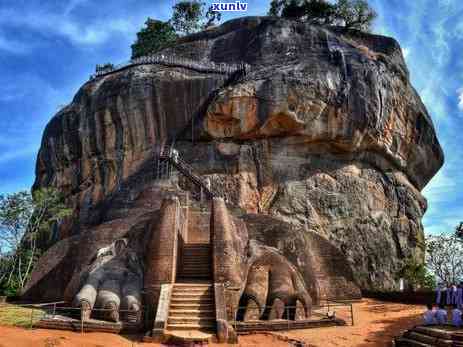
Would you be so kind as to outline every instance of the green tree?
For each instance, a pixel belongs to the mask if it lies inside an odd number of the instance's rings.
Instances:
[[[463,240],[463,222],[460,222],[458,226],[455,229],[455,236],[458,237],[458,238]]]
[[[426,263],[429,269],[436,275],[440,282],[443,282],[448,284],[452,283],[456,283],[463,280],[463,244],[457,235],[444,234],[429,236],[426,240]]]
[[[367,31],[371,29],[372,22],[376,18],[376,14],[374,10],[370,8],[366,0],[339,0],[335,3],[331,3],[325,0],[272,0],[270,6],[269,15],[274,16],[278,16],[306,21],[319,24],[336,25],[342,25],[347,29],[355,29]]]
[[[372,24],[374,20],[377,16],[376,12],[369,6],[367,0],[338,0],[335,7],[336,15],[335,15],[337,19],[342,21],[346,29],[355,29],[365,31],[370,31]]]
[[[24,286],[41,251],[37,241],[50,241],[52,225],[73,212],[65,207],[62,195],[57,191],[51,188],[44,188],[36,191],[32,194],[24,191],[0,196],[0,287],[9,294],[15,291],[20,291]]]
[[[214,25],[215,25],[221,21],[221,16],[222,18],[221,12],[217,11],[213,11],[213,7],[211,6],[210,6],[207,11],[205,17],[205,22],[203,26],[204,29],[206,29],[211,26]]]
[[[411,257],[406,260],[404,265],[398,274],[398,277],[401,277],[405,279],[410,287],[414,290],[419,289],[434,289],[436,285],[436,280],[434,275],[428,271],[424,263],[418,261],[413,257]]]
[[[137,34],[137,41],[131,46],[132,50],[132,59],[153,54],[175,42],[178,36],[170,22],[165,22],[149,18],[145,23],[145,27],[140,30]]]
[[[205,4],[204,2],[194,1],[181,1],[173,6],[173,12],[171,21],[173,27],[177,33],[183,35],[187,35],[195,32],[199,30],[203,27],[202,22],[204,15],[203,13]]]

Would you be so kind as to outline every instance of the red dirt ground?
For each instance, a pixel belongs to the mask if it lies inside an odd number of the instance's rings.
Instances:
[[[269,347],[291,346],[288,342],[283,341],[282,336],[305,342],[307,346],[317,346],[321,347],[336,346],[355,346],[359,347],[382,346],[390,346],[392,338],[401,332],[419,323],[424,308],[419,306],[390,303],[386,303],[365,298],[362,302],[354,304],[355,325],[353,326],[298,330],[286,333],[261,334],[241,336],[238,346],[247,347],[256,347],[260,346]],[[83,334],[65,331],[37,329],[33,331],[20,328],[0,326],[0,347],[89,347],[158,347],[163,345],[148,343],[142,343],[139,338],[102,333],[87,333]],[[212,344],[209,346],[225,346]]]

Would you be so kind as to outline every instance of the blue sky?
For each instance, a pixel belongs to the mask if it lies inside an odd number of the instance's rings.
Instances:
[[[0,194],[30,188],[34,178],[35,160],[44,127],[53,114],[63,105],[69,103],[81,84],[87,80],[97,64],[107,62],[121,62],[130,58],[130,45],[147,17],[168,19],[173,0],[0,0]],[[418,91],[432,116],[440,140],[446,154],[446,165],[425,189],[424,194],[428,198],[429,208],[424,220],[425,230],[429,232],[451,231],[456,224],[463,219],[463,172],[461,163],[463,123],[463,1],[457,0],[369,0],[379,14],[374,32],[392,36],[400,42],[411,74],[412,83]],[[266,14],[269,0],[248,0],[249,8],[248,15]]]

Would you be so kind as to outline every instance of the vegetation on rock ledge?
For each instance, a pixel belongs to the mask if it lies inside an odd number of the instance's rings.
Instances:
[[[31,193],[24,191],[6,195],[0,195],[0,294],[11,296],[18,295],[27,281],[35,263],[41,254],[41,245],[49,246],[52,236],[52,229],[54,224],[72,213],[64,206],[62,194],[51,188],[44,188]]]

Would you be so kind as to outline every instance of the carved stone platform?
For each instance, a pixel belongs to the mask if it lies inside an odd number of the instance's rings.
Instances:
[[[142,327],[139,323],[119,322],[110,322],[92,319],[82,322],[78,319],[60,315],[56,315],[54,316],[46,317],[34,324],[34,328],[66,330],[75,331],[94,332],[121,333],[139,333]]]
[[[398,347],[403,346],[420,346],[424,347],[431,346],[445,346],[454,347],[463,346],[463,329],[454,327],[449,325],[441,325],[439,326],[418,326],[406,331],[400,336],[394,339],[394,345]]]
[[[236,324],[232,324],[238,334],[258,332],[265,331],[275,331],[284,330],[303,329],[316,328],[334,326],[342,326],[347,324],[344,320],[337,318],[329,319],[331,318],[324,318],[322,319],[311,319],[292,321],[282,320],[260,321],[256,321],[236,322]]]

